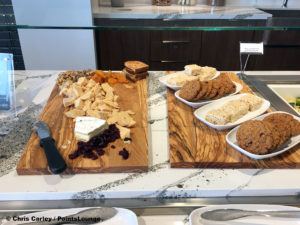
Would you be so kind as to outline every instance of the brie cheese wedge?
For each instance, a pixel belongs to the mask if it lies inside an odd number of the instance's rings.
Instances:
[[[76,117],[75,126],[75,131],[74,129],[76,139],[87,142],[88,141],[93,137],[98,135],[102,133],[107,129],[108,129],[108,125],[106,121],[104,120],[92,117],[84,116],[78,116],[80,117]]]

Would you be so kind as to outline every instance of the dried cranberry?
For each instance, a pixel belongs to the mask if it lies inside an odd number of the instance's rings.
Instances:
[[[80,154],[83,154],[85,151],[84,147],[80,148],[78,150]]]
[[[124,148],[120,151],[119,152],[119,156],[120,154],[123,158],[125,160],[129,158],[129,152]]]
[[[81,146],[85,144],[84,142],[80,141],[77,143],[79,147],[80,146]]]
[[[105,151],[102,149],[96,149],[97,154],[100,156],[105,154]]]
[[[110,146],[112,147],[110,148],[115,149],[115,146],[113,145]]]
[[[69,159],[73,159],[72,160],[78,157],[79,156],[76,151],[74,153],[69,155]]]
[[[98,158],[98,156],[94,154],[91,158],[93,160],[99,159]]]
[[[118,128],[117,128],[115,124],[111,124],[107,130],[106,130],[100,135],[94,137],[87,142],[78,141],[78,149],[71,154],[69,156],[70,159],[74,159],[81,155],[85,158],[90,158],[94,160],[95,160],[100,156],[105,154],[105,152],[103,148],[107,147],[109,143],[114,141],[119,138],[120,138],[120,132]],[[98,157],[96,154],[92,151],[97,151]]]

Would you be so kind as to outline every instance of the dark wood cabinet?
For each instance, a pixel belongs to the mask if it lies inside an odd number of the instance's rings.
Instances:
[[[123,65],[124,61],[131,60],[138,60],[143,61],[149,64],[151,70],[179,70],[183,69],[184,65],[192,63],[198,63],[200,58],[201,32],[187,31],[188,32],[176,31],[96,31],[96,39],[98,68],[105,69],[121,70],[124,66]]]
[[[264,49],[264,55],[260,56],[256,56],[255,64],[253,69],[256,70],[300,70],[300,62],[299,64],[300,56],[300,31],[287,30],[285,31],[267,31],[259,32],[263,35]]]
[[[185,65],[192,64],[206,65],[215,67],[219,70],[226,71],[236,71],[240,70],[239,46],[240,41],[249,42],[259,42],[263,41],[265,46],[265,54],[262,56],[250,56],[246,70],[300,70],[300,64],[297,62],[300,57],[300,31],[199,31],[131,31],[96,31],[96,39],[98,62],[98,68],[103,69],[122,70],[124,61],[131,60],[140,60],[150,64],[150,70],[183,70]]]
[[[283,46],[270,47],[266,46],[264,50],[264,55],[262,56],[255,56],[256,60],[254,68],[256,70],[264,70],[268,71],[277,70],[282,70],[291,71],[300,70],[300,62],[299,64],[300,56],[300,46],[287,47],[287,46],[281,47]]]
[[[202,37],[201,52],[200,65],[205,65],[212,66],[216,68],[221,71],[236,71],[240,69],[240,53],[239,55],[240,47],[240,42],[257,42],[261,41],[260,36],[256,35],[254,31],[206,31],[208,32],[203,32]],[[253,68],[254,60],[251,56],[248,63],[247,69]]]
[[[150,68],[156,70],[182,70],[185,65],[189,64],[198,63],[200,58],[201,44],[201,32],[195,31],[151,31],[150,52]]]
[[[150,31],[124,31],[106,30],[103,31],[96,31],[96,39],[97,56],[98,68],[108,70],[108,69],[115,70],[122,70],[124,66],[124,62],[130,60],[139,60],[148,63],[150,62]]]

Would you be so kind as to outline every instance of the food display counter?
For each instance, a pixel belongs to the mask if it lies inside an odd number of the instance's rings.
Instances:
[[[85,207],[113,207],[130,209],[138,218],[138,224],[192,224],[190,214],[194,209],[211,206],[246,204],[241,206],[244,210],[251,204],[250,209],[268,207],[274,211],[298,209],[283,206],[300,207],[299,195],[300,191],[300,156],[299,101],[300,69],[298,61],[299,52],[299,17],[278,16],[264,9],[273,8],[269,0],[262,4],[237,1],[235,7],[232,2],[223,7],[212,7],[200,0],[196,6],[183,6],[175,5],[162,7],[131,1],[120,8],[109,7],[107,2],[92,1],[76,4],[52,2],[39,3],[39,7],[45,7],[45,14],[36,13],[35,9],[27,10],[26,5],[17,1],[12,1],[16,23],[0,26],[5,34],[11,30],[17,31],[25,69],[12,71],[11,76],[10,100],[14,102],[13,111],[7,114],[0,110],[0,197],[0,217],[10,219],[17,215],[51,209],[71,209]],[[244,53],[240,48],[241,43],[256,44],[264,48]],[[85,20],[78,20],[78,13],[84,15]],[[295,8],[300,7],[294,2],[290,3]],[[273,6],[279,9],[279,0]],[[10,51],[14,46],[4,47]],[[68,14],[63,13],[68,6]],[[242,65],[246,59],[247,67]],[[76,215],[76,210],[69,214]]]
[[[21,211],[24,206],[28,210],[48,209],[48,202],[39,200],[50,200],[51,208],[59,207],[84,206],[91,206],[95,204],[134,208],[132,209],[147,208],[165,207],[169,213],[178,210],[178,204],[182,204],[182,211],[194,209],[197,205],[233,203],[266,203],[294,205],[298,205],[297,195],[299,191],[299,183],[294,178],[299,176],[299,169],[215,169],[211,168],[201,169],[182,169],[170,168],[166,90],[164,86],[159,83],[159,77],[164,76],[164,72],[151,71],[147,80],[148,90],[148,106],[149,146],[149,167],[146,173],[116,173],[61,175],[46,175],[18,176],[16,170],[16,166],[31,133],[31,127],[37,120],[52,90],[59,71],[17,71],[15,75],[17,85],[16,92],[18,101],[22,102],[23,96],[29,96],[24,103],[18,117],[1,121],[3,135],[1,147],[6,154],[1,158],[1,183],[6,184],[1,186],[0,191],[3,204],[0,209],[4,212],[8,205],[10,210],[15,208]],[[249,72],[249,76],[261,80],[265,83],[276,83],[280,80],[287,85],[299,80],[300,72],[259,72]],[[290,79],[283,79],[284,75]],[[149,214],[156,214],[150,210]],[[35,90],[31,88],[34,84]],[[33,202],[27,200],[38,200]],[[21,205],[16,206],[14,202]]]

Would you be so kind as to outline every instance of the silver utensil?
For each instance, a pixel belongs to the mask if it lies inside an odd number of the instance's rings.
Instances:
[[[201,214],[201,217],[207,220],[218,221],[227,221],[241,218],[251,216],[275,217],[288,218],[300,218],[300,211],[252,211],[237,209],[217,209],[215,210],[207,211]]]
[[[39,121],[35,124],[34,129],[35,133],[36,132],[40,139],[40,146],[44,149],[49,167],[51,172],[55,174],[57,174],[61,173],[67,168],[66,164],[64,160],[57,149],[54,144],[54,139],[51,137],[50,132],[48,125],[44,122],[43,121]]]
[[[117,214],[117,210],[114,208],[108,208],[102,207],[104,208],[90,208],[68,216],[62,217],[64,219],[61,219],[57,216],[49,222],[38,222],[24,223],[20,223],[18,224],[31,225],[51,225],[72,224],[91,224],[96,223],[103,222],[113,217]]]

